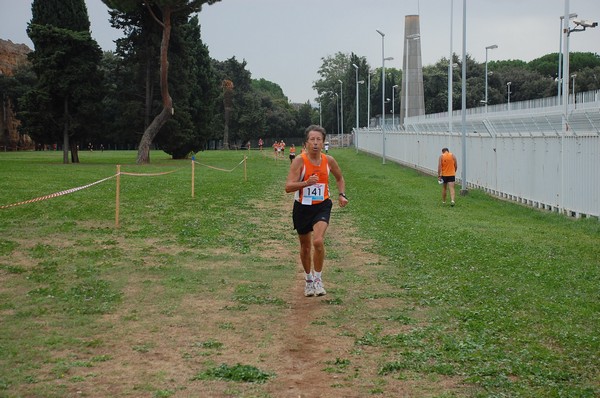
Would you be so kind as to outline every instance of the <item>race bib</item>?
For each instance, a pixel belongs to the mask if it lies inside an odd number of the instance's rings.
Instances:
[[[320,183],[303,188],[302,199],[302,204],[307,205],[311,205],[313,201],[323,201],[324,199],[326,184]]]

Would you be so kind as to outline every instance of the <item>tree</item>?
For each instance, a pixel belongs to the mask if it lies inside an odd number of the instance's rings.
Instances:
[[[303,104],[299,107],[297,116],[296,120],[297,130],[297,134],[302,137],[304,132],[305,128],[313,124],[318,124],[319,122],[318,117],[318,113],[315,118],[315,111],[308,100],[307,102]]]
[[[322,58],[322,64],[318,71],[321,78],[313,83],[313,88],[317,91],[322,108],[323,126],[330,132],[337,132],[338,128],[338,121],[341,97],[339,80],[345,82],[348,69],[351,65],[350,56],[341,52],[339,52],[331,56]]]
[[[209,135],[208,127],[214,114],[215,102],[219,95],[219,86],[207,48],[201,41],[198,17],[194,16],[188,21],[176,19],[173,24],[170,60],[170,88],[179,111],[165,125],[156,139],[157,144],[166,152],[172,155],[176,159],[184,158],[192,152],[196,152],[204,147]]]
[[[21,100],[21,109],[20,118],[23,122],[23,129],[27,132],[39,143],[51,143],[63,138],[63,163],[69,163],[68,152],[70,148],[72,162],[78,162],[77,142],[89,136],[97,111],[96,105],[102,94],[98,87],[101,87],[101,75],[98,68],[102,53],[98,45],[91,37],[89,30],[90,25],[84,0],[35,0],[32,4],[32,19],[28,26],[27,32],[36,49],[30,54],[33,69],[38,77],[37,84]],[[71,136],[74,142],[70,143]]]
[[[162,101],[162,111],[159,113],[145,130],[140,140],[137,159],[137,164],[150,162],[149,152],[150,147],[154,139],[164,125],[174,113],[173,101],[170,95],[168,83],[169,71],[168,52],[172,26],[171,15],[180,13],[188,17],[191,13],[199,11],[204,3],[213,4],[220,0],[102,0],[108,7],[114,10],[119,10],[124,12],[131,11],[141,4],[145,5],[149,14],[152,16],[162,29],[162,36],[160,50],[160,89]],[[156,8],[159,13],[154,12]]]

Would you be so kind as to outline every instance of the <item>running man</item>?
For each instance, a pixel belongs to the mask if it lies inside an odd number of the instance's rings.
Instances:
[[[457,167],[457,160],[454,154],[450,152],[448,148],[443,148],[438,163],[438,179],[441,179],[443,183],[442,190],[443,205],[446,203],[447,189],[449,186],[451,202],[451,206],[455,206],[455,178]]]
[[[295,192],[295,198],[292,217],[294,228],[298,233],[300,245],[300,257],[305,275],[305,297],[326,295],[322,280],[322,276],[325,254],[324,240],[326,231],[328,227],[332,206],[332,200],[330,199],[329,172],[333,173],[339,190],[338,201],[339,206],[344,207],[349,203],[345,193],[345,182],[340,168],[336,160],[331,156],[322,153],[327,133],[323,127],[316,125],[311,125],[305,131],[305,145],[306,151],[292,161],[286,182],[285,189],[287,193]]]

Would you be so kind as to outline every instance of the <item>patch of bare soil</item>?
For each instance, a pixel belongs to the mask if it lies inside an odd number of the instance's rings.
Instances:
[[[340,324],[335,318],[336,311],[346,310],[345,303],[352,303],[351,298],[338,296],[364,293],[359,286],[336,286],[333,278],[328,278],[338,266],[346,272],[371,279],[382,259],[366,250],[371,245],[354,234],[349,212],[343,213],[334,205],[332,220],[328,230],[326,246],[336,253],[335,258],[325,260],[324,280],[329,292],[326,296],[307,298],[303,296],[304,282],[297,241],[266,240],[263,251],[287,258],[296,258],[296,268],[288,283],[274,293],[288,304],[282,307],[251,305],[244,308],[230,298],[235,288],[224,282],[212,296],[205,290],[190,294],[170,312],[168,305],[157,305],[154,298],[162,294],[160,282],[147,289],[150,278],[132,277],[127,286],[123,303],[117,312],[104,317],[101,328],[88,340],[103,342],[97,347],[91,346],[71,355],[72,359],[109,358],[105,361],[95,361],[92,368],[72,368],[68,377],[78,378],[78,383],[68,383],[68,395],[75,397],[287,397],[294,398],[361,397],[370,396],[379,388],[385,397],[426,397],[456,388],[457,381],[450,379],[432,381],[431,395],[427,391],[415,392],[421,385],[414,381],[379,376],[377,372],[383,351],[376,347],[361,347],[358,355],[355,340],[373,327],[374,320],[361,310],[357,310],[357,318]],[[200,372],[220,364],[233,365],[237,363],[253,366],[276,375],[264,384],[194,379]],[[291,237],[291,197],[284,196],[278,209],[269,208],[269,217],[252,219],[254,223],[262,223],[261,228],[275,228]],[[373,299],[364,306],[374,312],[404,305],[399,299]],[[199,264],[204,267],[244,267],[244,261],[241,257],[238,264],[234,261],[219,265]],[[399,333],[408,327],[396,325],[389,332]],[[206,342],[218,342],[223,347],[212,348]],[[337,359],[348,365],[336,366]]]

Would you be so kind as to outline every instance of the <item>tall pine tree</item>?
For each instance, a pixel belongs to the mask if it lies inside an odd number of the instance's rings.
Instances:
[[[89,30],[90,24],[84,0],[34,0],[32,4],[32,19],[28,26],[27,32],[35,47],[30,57],[35,72],[38,78],[37,85],[23,98],[21,118],[25,129],[38,143],[51,144],[63,139],[63,163],[69,163],[68,152],[71,149],[71,160],[79,163],[78,144],[91,135],[93,126],[93,116],[97,113],[95,107],[102,93],[98,89],[101,85],[101,75],[98,68],[102,55],[100,48],[92,38]]]
[[[110,9],[125,12],[133,11],[140,5],[145,5],[148,13],[152,16],[162,29],[162,36],[160,50],[160,87],[162,102],[162,110],[154,119],[146,129],[140,140],[137,159],[137,163],[148,163],[150,159],[149,154],[150,147],[156,136],[167,121],[171,118],[175,111],[173,105],[173,101],[169,91],[169,86],[168,82],[169,74],[169,62],[168,57],[172,26],[172,14],[188,17],[191,13],[199,11],[204,3],[212,4],[220,0],[102,0]],[[158,13],[154,10],[158,9]]]

